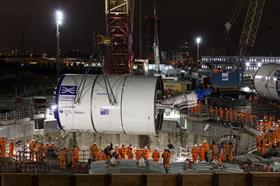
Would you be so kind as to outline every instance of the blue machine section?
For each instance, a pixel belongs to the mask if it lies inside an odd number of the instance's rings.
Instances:
[[[242,78],[242,73],[238,70],[236,70],[232,72],[228,72],[218,73],[219,74],[212,73],[212,75],[211,82],[213,86],[230,87],[239,87],[241,86]]]
[[[59,79],[55,94],[55,101],[56,105],[60,104],[58,103],[59,101],[59,97],[61,89],[61,85],[63,80],[65,76],[64,75]],[[60,121],[59,114],[58,105],[56,109],[54,112],[54,116],[57,121],[58,126],[62,131],[63,129],[63,128]],[[76,89],[75,90],[76,92]]]
[[[275,74],[274,75],[276,78],[276,88],[279,98],[280,96],[280,70],[277,70]]]

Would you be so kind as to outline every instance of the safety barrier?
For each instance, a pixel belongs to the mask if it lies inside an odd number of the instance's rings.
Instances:
[[[280,173],[215,173],[211,174],[207,173],[192,173],[188,174],[174,175],[150,174],[130,174],[96,175],[45,175],[39,174],[35,175],[29,174],[2,174],[0,177],[0,185],[3,186],[17,185],[26,186],[24,185],[33,186],[38,186],[36,185],[45,186],[53,185],[68,186],[88,185],[103,186],[124,186],[128,185],[133,186],[167,186],[171,185],[176,186],[191,186],[195,185],[204,186],[236,186],[234,185],[243,186],[279,186],[280,180]]]

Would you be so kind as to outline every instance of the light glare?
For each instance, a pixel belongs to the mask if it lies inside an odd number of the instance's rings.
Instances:
[[[62,11],[61,10],[57,10],[56,13],[56,22],[58,25],[62,25],[64,17],[64,15]]]

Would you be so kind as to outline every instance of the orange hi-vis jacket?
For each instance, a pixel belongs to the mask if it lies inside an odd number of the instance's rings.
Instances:
[[[160,158],[160,153],[156,150],[155,150],[152,155],[153,161],[154,161],[158,162]]]

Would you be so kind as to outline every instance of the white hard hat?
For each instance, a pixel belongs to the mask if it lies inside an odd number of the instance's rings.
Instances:
[[[194,147],[197,147],[197,144],[194,144]]]
[[[202,141],[205,143],[208,141],[206,140]]]

